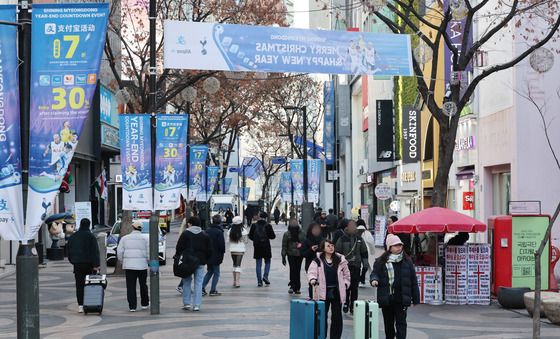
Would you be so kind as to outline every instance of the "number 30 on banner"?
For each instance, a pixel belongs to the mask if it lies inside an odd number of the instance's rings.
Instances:
[[[77,110],[83,108],[85,100],[85,92],[83,88],[77,87],[71,88],[68,93],[66,89],[59,87],[57,87],[52,89],[54,103],[50,106],[54,110],[61,110],[66,108],[68,102],[71,109]]]
[[[178,152],[177,148],[173,147],[165,147],[164,150],[164,158],[175,158],[178,156]]]

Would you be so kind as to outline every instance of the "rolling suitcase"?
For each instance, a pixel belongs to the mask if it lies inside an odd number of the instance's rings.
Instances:
[[[97,313],[101,314],[103,310],[104,300],[104,291],[107,285],[106,275],[87,275],[86,278],[84,290],[84,297],[83,304],[84,314],[93,313]]]
[[[290,310],[290,339],[326,339],[326,322],[325,305],[323,301],[297,299],[291,301]],[[313,295],[318,295],[316,286],[313,291]]]
[[[379,307],[376,301],[377,299],[377,288],[374,288],[374,300],[362,300],[354,302],[354,339],[379,339]]]

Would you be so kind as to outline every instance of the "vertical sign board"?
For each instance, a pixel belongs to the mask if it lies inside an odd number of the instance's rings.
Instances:
[[[446,44],[444,44],[444,76],[446,89],[445,91],[447,92],[452,81],[458,81],[461,85],[461,97],[468,86],[468,73],[473,72],[472,64],[469,63],[462,71],[460,76],[454,75],[453,66],[453,54]],[[450,37],[451,43],[454,46],[458,49],[458,56],[460,56],[462,52],[461,47],[465,36],[463,31],[465,27],[467,18],[459,19],[461,20],[452,19],[446,27],[446,34]],[[469,32],[469,36],[467,37],[466,52],[472,47],[472,28]],[[447,10],[454,1],[452,0],[444,0],[444,9]]]
[[[394,123],[393,104],[392,100],[376,100],[376,129],[377,151],[377,161],[382,162],[392,162],[394,159]]]
[[[213,194],[217,184],[219,175],[219,167],[217,166],[208,166],[207,169],[207,178],[206,191],[206,195],[204,198],[204,200],[211,198],[212,194]],[[196,200],[200,201],[198,198]]]
[[[80,223],[82,219],[89,219],[91,223],[92,221],[92,212],[91,203],[92,202],[89,201],[85,202],[75,202],[74,205],[74,211],[76,223],[76,228],[79,229]]]
[[[437,278],[438,276],[441,277],[442,269],[441,267],[432,267],[419,266],[415,267],[418,284],[420,292],[420,303],[428,303],[432,302],[436,300],[436,285],[439,280],[439,284],[437,290],[441,292],[438,292],[440,300],[441,298],[442,284],[442,280]]]
[[[385,243],[386,228],[387,228],[386,224],[387,220],[386,216],[378,215],[375,216],[374,236],[375,246],[381,247],[385,247],[384,241]]]
[[[317,159],[308,160],[308,167],[307,165],[308,173],[308,202],[319,203],[320,187],[320,182],[321,168],[322,160]]]
[[[474,210],[474,192],[463,192],[463,210]]]
[[[534,253],[538,248],[545,235],[549,220],[549,216],[512,216],[512,287],[526,287],[535,288],[535,266]],[[549,283],[549,264],[550,240],[546,245],[541,259],[542,289],[548,289]]]
[[[19,90],[17,48],[17,30],[16,26],[0,25],[0,77],[2,81],[0,85],[0,110],[2,118],[0,124],[0,238],[7,240],[22,240],[24,236],[23,203],[22,189],[20,133]],[[17,9],[15,5],[0,5],[0,20],[15,22]]]
[[[204,191],[205,186],[206,188],[206,161],[208,153],[208,145],[190,145],[190,164],[189,179],[188,200],[196,200],[199,193]]]
[[[150,120],[151,118],[149,114],[123,114],[119,116],[120,120],[120,139],[121,161],[121,171],[123,179],[122,210],[153,210],[153,204],[152,179],[151,156],[151,139]]]
[[[291,173],[289,172],[281,172],[281,177],[279,185],[280,185],[280,197],[283,202],[289,202],[291,199],[292,192],[292,188]]]
[[[420,140],[421,132],[421,126],[420,111],[415,109],[413,106],[403,106],[402,123],[402,159],[405,164],[420,162],[421,144]]]
[[[483,305],[489,305],[490,301],[491,279],[491,249],[490,244],[468,244],[468,304]]]
[[[71,4],[33,4],[32,25],[31,80],[29,158],[29,189],[27,209],[27,221],[26,240],[34,237],[42,222],[41,217],[49,213],[77,146],[82,129],[91,107],[94,93],[97,83],[100,63],[104,48],[109,10],[109,3],[85,3]]]
[[[325,162],[327,166],[331,166],[334,164],[335,142],[336,142],[335,133],[335,96],[334,85],[333,81],[328,81],[324,83],[324,118],[323,141],[324,148],[325,154]]]
[[[291,177],[293,188],[294,194],[294,202],[297,206],[303,203],[304,194],[303,181],[303,159],[292,159],[290,162],[290,167]]]
[[[468,303],[468,250],[467,246],[447,246],[445,249],[445,296],[447,304],[454,304],[463,305]]]

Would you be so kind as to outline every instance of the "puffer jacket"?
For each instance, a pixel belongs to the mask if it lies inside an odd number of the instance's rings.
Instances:
[[[327,290],[326,278],[324,268],[324,264],[321,259],[321,254],[317,252],[317,259],[312,260],[307,273],[307,277],[309,282],[314,279],[318,281],[318,295],[313,296],[314,300],[326,300]],[[344,257],[344,256],[336,253],[332,255],[338,255],[341,257],[341,261],[337,269],[339,297],[343,305],[346,301],[346,292],[351,282],[350,272],[348,267],[348,263]]]
[[[351,235],[345,232],[337,241],[335,247],[337,252],[345,256],[348,262],[349,266],[356,267],[360,267],[369,268],[368,253],[367,246],[362,237],[356,234],[355,235]]]
[[[282,241],[282,246],[281,255],[282,257],[291,256],[302,256],[303,244],[306,238],[305,233],[300,229],[298,232],[298,240],[294,242],[291,238],[291,233],[289,230],[284,233]]]
[[[403,306],[407,307],[413,304],[420,304],[420,297],[419,288],[414,266],[411,260],[408,256],[405,256],[399,265],[394,265],[394,267],[400,267],[400,274],[395,274],[395,279],[400,276],[400,281],[395,281],[396,284],[400,285],[401,294],[400,298],[395,298],[391,295],[391,291],[386,263],[386,256],[384,255],[375,261],[372,272],[370,276],[370,281],[378,281],[378,287],[377,300],[380,307],[387,307],[394,303],[394,299],[399,299]]]
[[[118,260],[122,262],[123,266],[123,269],[136,270],[144,270],[148,268],[149,252],[149,242],[147,237],[139,231],[134,231],[129,234],[121,238],[117,247],[117,254]]]

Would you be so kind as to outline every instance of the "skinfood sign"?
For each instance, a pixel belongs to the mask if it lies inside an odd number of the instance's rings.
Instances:
[[[420,111],[416,110],[413,106],[404,106],[402,122],[402,143],[403,147],[402,154],[403,163],[417,163],[420,159],[420,146],[421,148],[420,139]]]

